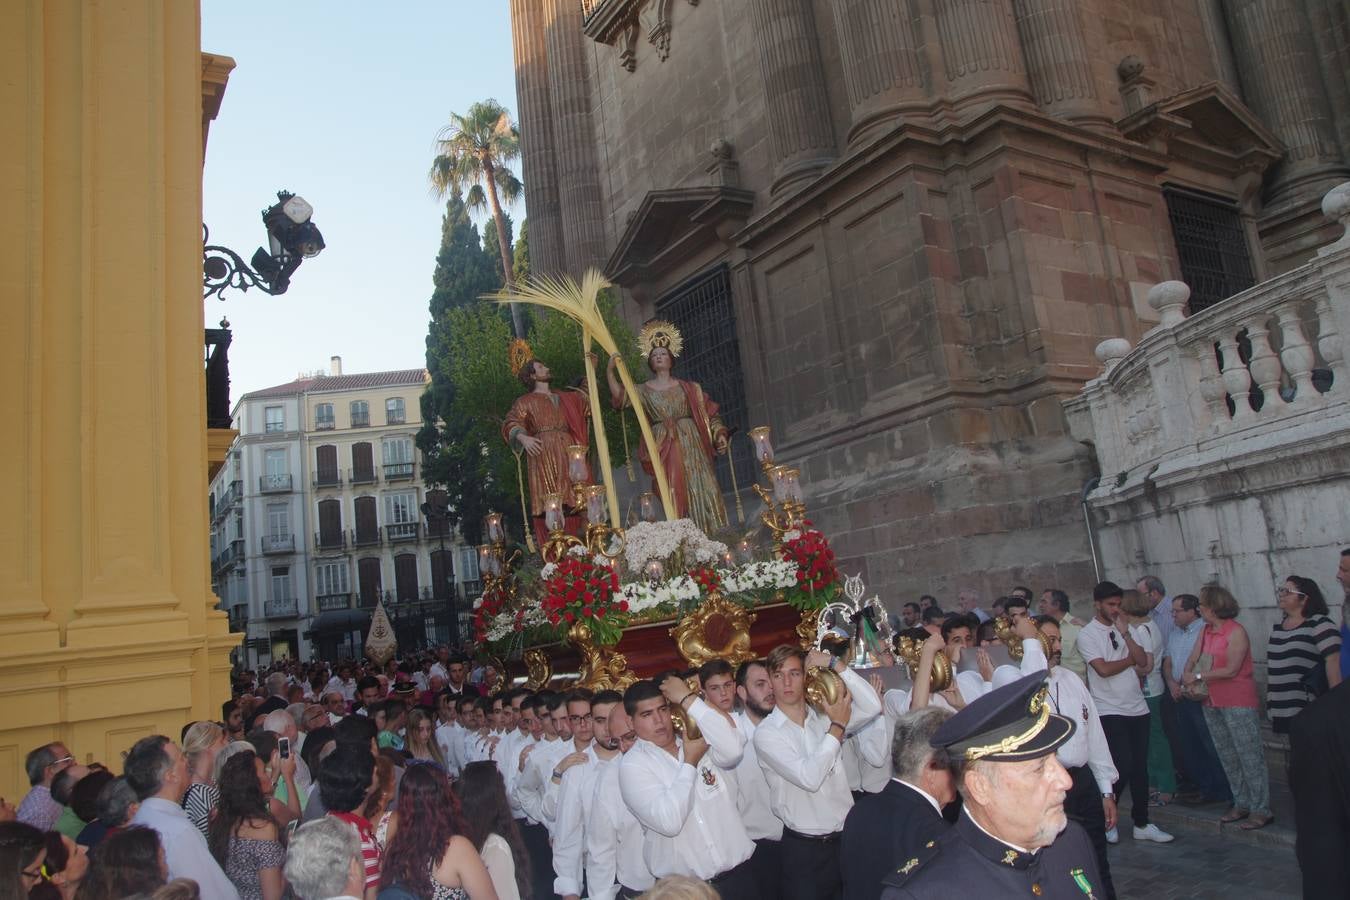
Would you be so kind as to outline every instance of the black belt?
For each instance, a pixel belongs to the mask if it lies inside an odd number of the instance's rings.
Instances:
[[[837,832],[821,835],[814,835],[801,833],[785,826],[783,830],[783,838],[791,837],[797,839],[820,843],[830,843],[837,842],[840,838],[842,832]]]

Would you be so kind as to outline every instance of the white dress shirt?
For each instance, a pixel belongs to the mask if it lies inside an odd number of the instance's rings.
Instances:
[[[722,769],[733,772],[741,761],[747,741],[747,732],[738,728],[733,720],[713,707],[697,695],[694,700],[686,706],[686,712],[698,726],[709,746],[707,757]]]
[[[588,759],[585,764],[574,766],[564,772],[556,794],[553,816],[555,822],[552,852],[555,877],[553,892],[559,896],[580,895],[583,878],[586,841],[585,828],[590,816],[597,778],[604,769],[617,761],[617,755],[609,759],[600,759],[593,744],[586,749]]]
[[[585,869],[589,900],[615,900],[620,886],[644,892],[653,885],[655,880],[647,866],[644,854],[644,837],[641,825],[622,799],[620,781],[621,759],[616,759],[598,772],[585,833],[586,848]]]
[[[769,786],[763,770],[760,765],[753,741],[756,725],[744,711],[737,711],[732,714],[738,728],[747,738],[742,758],[735,771],[737,788],[738,808],[749,837],[753,840],[770,839],[775,841],[781,839],[783,824],[772,812]]]
[[[841,762],[841,743],[829,731],[831,723],[825,715],[808,706],[803,725],[797,725],[778,707],[761,722],[754,735],[754,743],[770,789],[772,811],[787,827],[805,835],[827,835],[841,831],[846,817],[853,804],[846,773]],[[848,732],[855,733],[881,713],[881,701],[872,687],[852,670],[846,670],[842,676],[852,696],[852,710],[848,724]]]
[[[1072,736],[1055,752],[1061,764],[1070,769],[1088,764],[1102,794],[1113,794],[1113,786],[1118,776],[1101,724],[1097,706],[1090,692],[1078,676],[1061,665],[1050,670],[1047,685],[1048,697],[1055,712],[1074,722],[1076,727]],[[1039,640],[1026,640],[1021,670],[1026,674],[1044,670],[1047,664]]]
[[[892,768],[890,749],[893,732],[893,722],[888,716],[882,715],[875,718],[860,730],[846,738],[843,745],[842,756],[850,790],[871,793],[880,793],[891,778]]]
[[[330,678],[322,693],[340,693],[349,704],[354,700],[356,692],[356,679],[350,679],[346,681],[341,680],[337,675]]]
[[[459,756],[459,735],[462,730],[457,721],[453,723],[439,723],[435,730],[435,737],[445,760],[447,770],[451,775],[458,776],[462,770],[462,766]]]
[[[550,780],[553,769],[562,758],[575,749],[572,741],[556,739],[550,740],[541,740],[527,759],[525,768],[519,775],[514,785],[514,794],[521,809],[531,824],[550,824],[543,811],[543,796],[546,783]]]
[[[755,850],[737,811],[736,791],[726,771],[704,756],[696,767],[685,762],[683,746],[680,742],[677,757],[641,738],[623,758],[618,771],[622,799],[645,829],[644,858],[653,876],[684,875],[707,880],[746,861]]]
[[[541,794],[541,809],[551,832],[556,828],[563,779],[559,779],[555,784],[552,776],[552,770],[548,773]],[[575,740],[569,740],[567,752],[558,760],[559,765],[562,759],[574,752],[580,752],[587,754],[588,762],[594,762],[597,758],[593,751],[593,742],[589,743],[580,751],[576,749]],[[574,766],[569,771],[578,767]]]
[[[166,799],[152,797],[142,801],[131,823],[146,826],[158,832],[164,852],[170,878],[188,878],[198,883],[202,897],[224,900],[239,900],[238,892],[210,852],[204,836],[188,817],[182,806]]]
[[[525,747],[533,745],[535,741],[528,731],[522,733],[517,730],[505,738],[495,757],[501,773],[513,818],[522,819],[526,817],[514,793],[515,786],[521,774],[519,766],[519,757]]]

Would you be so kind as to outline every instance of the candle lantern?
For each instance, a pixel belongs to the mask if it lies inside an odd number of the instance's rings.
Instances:
[[[769,469],[768,474],[771,480],[772,488],[775,501],[781,502],[787,499],[786,476],[789,467],[782,465],[775,465]]]
[[[587,448],[579,445],[569,445],[566,450],[568,458],[568,478],[574,484],[586,484],[589,480],[589,469],[587,459]]]
[[[654,584],[664,580],[664,568],[663,564],[660,560],[654,559],[648,562],[644,568],[644,574],[648,581]]]
[[[759,426],[749,431],[756,459],[766,471],[773,465],[773,450],[770,436],[771,432],[769,426]]]
[[[740,559],[743,563],[747,563],[751,561],[753,556],[753,551],[748,539],[741,539],[737,545],[737,553]]]
[[[502,514],[495,512],[490,512],[485,518],[485,529],[488,541],[491,543],[497,543],[504,542],[505,538]]]
[[[604,485],[588,485],[586,489],[586,510],[588,522],[592,525],[604,524],[607,519],[607,512],[605,490]]]
[[[562,497],[556,493],[545,494],[543,499],[545,527],[551,532],[556,531],[563,531],[565,527],[565,518]]]
[[[653,493],[649,492],[643,492],[639,498],[640,514],[641,520],[645,522],[655,522],[658,518],[658,511],[657,499]]]
[[[783,474],[783,479],[785,499],[798,503],[802,502],[803,496],[799,480],[800,476],[799,470],[795,468],[787,468]]]

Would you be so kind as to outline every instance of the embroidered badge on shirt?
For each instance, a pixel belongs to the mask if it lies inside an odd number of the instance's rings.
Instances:
[[[1089,719],[1089,713],[1087,705],[1082,705],[1082,722],[1087,723]]]
[[[717,783],[717,779],[715,773],[710,769],[704,766],[701,770],[702,781],[709,786],[715,786]]]
[[[1009,866],[1013,866],[1018,858],[1018,853],[1014,850],[1007,850],[1002,861]]]

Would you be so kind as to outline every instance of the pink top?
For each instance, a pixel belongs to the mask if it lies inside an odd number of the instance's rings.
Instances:
[[[1256,687],[1252,674],[1253,664],[1249,646],[1244,659],[1236,674],[1231,678],[1214,680],[1204,679],[1209,688],[1209,698],[1207,705],[1218,708],[1229,707],[1258,708]],[[1234,619],[1221,620],[1217,632],[1206,626],[1202,633],[1201,653],[1212,655],[1214,670],[1228,666],[1228,644],[1231,635],[1241,627]]]

